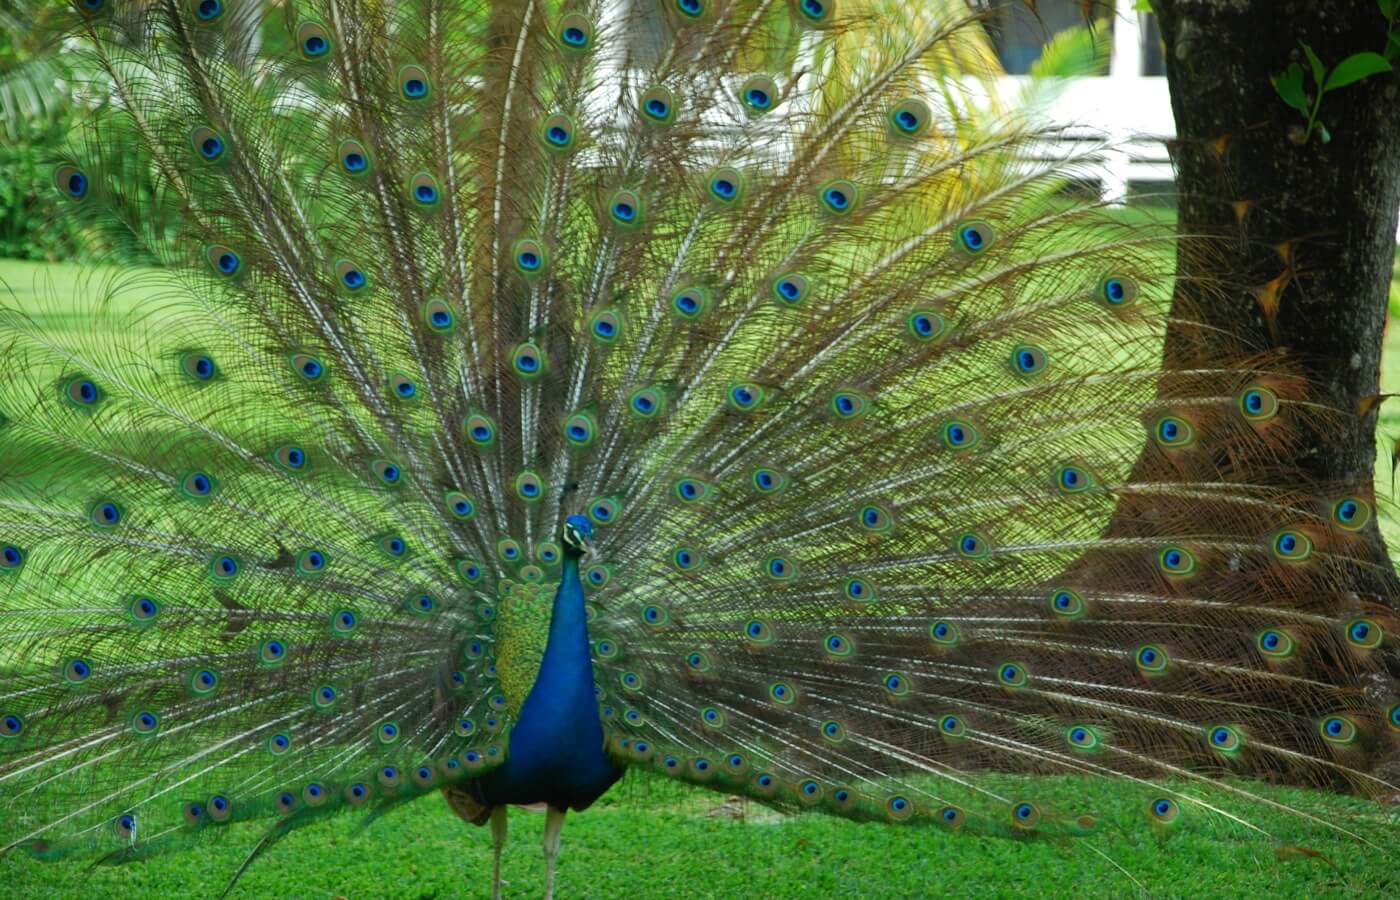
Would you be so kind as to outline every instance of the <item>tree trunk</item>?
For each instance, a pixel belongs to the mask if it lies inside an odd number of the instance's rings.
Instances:
[[[1223,336],[1259,350],[1281,349],[1301,368],[1315,400],[1340,411],[1311,429],[1295,462],[1310,481],[1370,495],[1375,458],[1376,409],[1360,413],[1364,401],[1378,393],[1381,349],[1400,198],[1400,79],[1387,72],[1325,94],[1318,114],[1331,136],[1326,143],[1320,130],[1304,141],[1307,118],[1282,100],[1270,79],[1296,61],[1307,74],[1311,68],[1301,44],[1307,43],[1329,69],[1353,53],[1385,49],[1388,25],[1373,0],[1152,0],[1166,45],[1167,74],[1177,128],[1176,158],[1180,199],[1177,294],[1173,305]],[[1373,566],[1357,567],[1354,591],[1400,598],[1400,588],[1374,518],[1364,533]],[[1166,365],[1172,366],[1209,331],[1174,324],[1166,337]],[[1315,99],[1316,87],[1305,73],[1304,90]]]

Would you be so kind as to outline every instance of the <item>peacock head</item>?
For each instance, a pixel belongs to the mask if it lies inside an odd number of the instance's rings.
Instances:
[[[582,557],[592,549],[593,528],[591,522],[584,516],[575,514],[567,517],[562,529],[562,542],[565,554],[577,558]]]

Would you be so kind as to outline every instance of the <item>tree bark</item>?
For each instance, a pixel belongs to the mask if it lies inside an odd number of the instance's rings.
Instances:
[[[1301,44],[1307,43],[1328,68],[1353,53],[1385,49],[1387,24],[1375,0],[1152,0],[1166,46],[1167,75],[1177,129],[1175,152],[1180,200],[1177,288],[1173,305],[1232,343],[1240,341],[1259,351],[1284,350],[1310,385],[1310,398],[1339,410],[1307,434],[1295,462],[1308,480],[1371,495],[1375,456],[1376,409],[1361,414],[1362,403],[1379,392],[1380,357],[1400,198],[1400,78],[1387,72],[1324,94],[1319,113],[1331,136],[1325,143],[1319,131],[1304,141],[1307,118],[1282,100],[1270,80],[1296,61],[1307,74],[1311,68]],[[1355,590],[1397,600],[1400,588],[1374,517],[1365,532],[1366,551],[1375,567],[1357,567]],[[1166,339],[1166,366],[1201,345],[1203,329],[1172,324]],[[1315,99],[1317,86],[1305,74],[1304,89]]]

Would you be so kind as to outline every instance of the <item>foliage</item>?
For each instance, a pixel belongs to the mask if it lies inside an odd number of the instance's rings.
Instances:
[[[1306,118],[1306,128],[1299,130],[1293,138],[1296,143],[1305,144],[1316,131],[1324,144],[1330,142],[1331,134],[1319,116],[1323,95],[1351,85],[1374,75],[1392,71],[1391,61],[1400,48],[1400,37],[1396,29],[1396,17],[1400,10],[1400,0],[1378,0],[1380,11],[1386,19],[1386,44],[1384,54],[1368,51],[1354,52],[1329,69],[1309,44],[1299,42],[1309,65],[1307,74],[1311,77],[1311,92],[1304,88],[1304,70],[1298,62],[1291,62],[1287,68],[1273,77],[1273,88],[1284,102],[1301,113]]]

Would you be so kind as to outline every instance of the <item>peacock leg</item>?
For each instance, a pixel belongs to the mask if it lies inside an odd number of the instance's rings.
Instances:
[[[507,805],[501,805],[494,808],[491,813],[490,821],[494,853],[492,894],[492,900],[501,900],[502,896],[501,883],[501,858],[507,837]]]
[[[546,877],[545,900],[552,900],[553,896],[555,861],[561,846],[561,834],[567,810],[557,809],[551,804],[548,808],[543,841],[543,845],[547,868]]]

